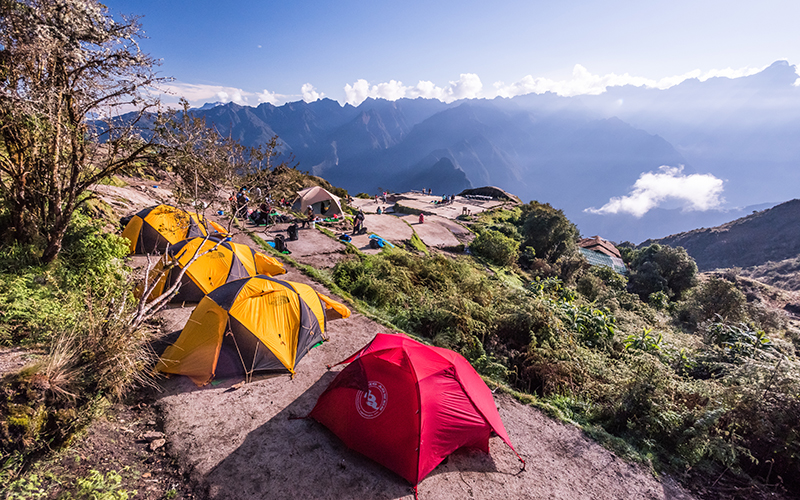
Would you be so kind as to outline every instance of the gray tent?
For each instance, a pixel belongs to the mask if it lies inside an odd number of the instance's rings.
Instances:
[[[313,207],[315,213],[327,217],[333,216],[334,214],[343,215],[340,198],[334,195],[325,189],[318,186],[314,186],[300,191],[292,206],[292,210],[304,214],[309,205]]]

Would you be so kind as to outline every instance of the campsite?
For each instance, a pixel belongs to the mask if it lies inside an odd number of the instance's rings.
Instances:
[[[154,271],[170,267],[157,284],[156,296],[177,280],[169,277],[184,266],[193,248],[213,249],[189,265],[173,300],[157,314],[161,337],[153,346],[161,356],[157,387],[139,391],[137,406],[114,405],[107,417],[91,424],[75,452],[83,458],[79,465],[62,461],[63,470],[111,467],[112,471],[134,466],[135,472],[125,480],[129,489],[137,486],[143,498],[159,498],[170,490],[179,498],[483,498],[699,498],[668,476],[656,476],[648,466],[618,456],[571,423],[555,420],[501,385],[475,375],[498,412],[489,437],[457,438],[452,444],[442,446],[420,475],[390,462],[402,454],[390,449],[400,443],[426,441],[420,438],[403,438],[402,422],[414,422],[413,404],[403,406],[412,413],[389,425],[379,425],[379,432],[388,432],[389,444],[376,437],[365,439],[357,433],[366,427],[336,427],[353,419],[327,416],[315,407],[336,384],[345,387],[348,412],[357,410],[352,401],[372,395],[365,381],[337,382],[338,376],[352,372],[356,355],[380,338],[404,335],[347,306],[347,301],[316,281],[307,269],[330,270],[356,251],[375,256],[384,251],[369,244],[371,239],[384,239],[387,246],[404,246],[417,237],[428,251],[457,256],[473,242],[474,235],[458,216],[468,207],[475,214],[512,204],[516,201],[457,196],[452,204],[438,205],[433,197],[413,192],[392,194],[391,209],[378,215],[376,200],[352,198],[352,210],[363,211],[366,230],[344,242],[337,236],[352,232],[347,222],[315,213],[318,223],[300,228],[292,241],[289,228],[301,219],[262,226],[248,223],[227,234],[226,206],[208,206],[209,226],[216,229],[207,237],[190,237],[172,245],[159,261],[133,254],[130,265],[140,268],[154,263]],[[162,179],[157,188],[138,178],[124,178],[125,187],[97,185],[96,191],[126,224],[137,214],[173,202],[168,180]],[[256,331],[265,320],[234,316],[232,307],[242,289],[257,300],[291,305],[285,320],[275,316],[263,334]],[[297,330],[310,332],[303,341],[294,339],[275,350],[264,333],[282,330],[275,325],[311,321]],[[374,396],[373,407],[361,406],[361,414],[369,414],[399,392],[387,382]],[[25,363],[19,351],[1,351],[0,362],[10,370]],[[388,366],[410,366],[403,356],[391,355]],[[285,239],[286,250],[282,255],[270,244],[277,238]],[[586,239],[587,247],[608,245],[598,238]],[[296,289],[303,298],[291,299],[282,290]],[[247,306],[236,309],[251,314],[259,308]],[[417,211],[428,214],[423,223],[418,222]],[[331,210],[324,200],[313,208]],[[339,436],[356,432],[349,443]],[[369,450],[369,443],[379,443],[383,449]],[[393,384],[404,377],[389,375]],[[439,400],[443,386],[433,390]],[[249,280],[264,285],[243,286]],[[107,464],[93,463],[93,455]]]
[[[77,452],[87,460],[80,466],[85,471],[93,455],[105,456],[113,470],[136,464],[136,474],[126,482],[144,489],[143,498],[160,498],[165,490],[184,498],[441,498],[653,498],[697,498],[668,476],[657,477],[646,466],[623,459],[568,422],[560,422],[516,398],[507,388],[476,378],[498,411],[487,445],[473,437],[445,445],[421,475],[386,463],[383,458],[400,456],[379,438],[363,439],[358,430],[336,427],[352,418],[336,419],[315,408],[332,386],[341,385],[349,391],[344,399],[352,403],[360,378],[334,384],[339,375],[353,372],[356,354],[381,338],[403,335],[344,305],[348,302],[313,279],[300,265],[324,271],[347,259],[350,245],[365,254],[377,255],[384,250],[370,246],[370,237],[378,234],[390,245],[406,245],[415,236],[431,251],[447,254],[462,252],[475,237],[457,216],[466,206],[476,213],[503,206],[508,200],[456,197],[455,206],[432,204],[434,198],[412,192],[395,194],[391,211],[377,215],[378,203],[371,199],[352,199],[353,209],[365,212],[365,234],[354,234],[347,245],[336,236],[350,231],[346,223],[317,214],[318,224],[299,229],[295,241],[288,238],[292,221],[260,226],[249,223],[227,236],[225,216],[217,214],[209,219],[219,236],[189,238],[170,247],[168,254],[179,270],[189,244],[215,248],[189,265],[182,281],[191,295],[181,292],[157,315],[163,337],[153,345],[162,356],[158,386],[137,395],[141,402],[133,409],[117,404],[107,418],[91,424]],[[293,350],[262,351],[271,341],[255,331],[262,320],[226,317],[243,288],[255,298],[268,297],[271,303],[293,304],[293,319],[271,319],[272,324],[300,321],[314,321],[297,331],[311,331],[304,343],[292,339]],[[155,188],[136,178],[124,178],[127,187],[97,186],[97,192],[124,222],[132,215],[173,200],[167,181]],[[390,425],[378,426],[395,444],[425,440],[402,438],[401,423],[415,420],[413,405],[403,405],[413,413]],[[205,297],[190,269],[200,267],[216,282]],[[373,407],[360,406],[366,415],[399,392],[390,386],[378,392]],[[303,299],[276,299],[279,283],[302,292]],[[2,351],[0,358],[10,368],[24,362],[17,351]],[[265,243],[284,237],[287,251],[282,255]],[[243,284],[249,280],[270,286],[267,295]],[[391,356],[389,366],[407,366],[404,356]],[[163,275],[156,295],[176,280]],[[134,254],[131,265],[144,267],[149,259]],[[356,431],[351,444],[336,435]],[[129,442],[112,452],[107,446],[118,441]],[[388,449],[364,450],[370,441]],[[425,223],[419,223],[415,211],[426,211]],[[223,206],[208,208],[207,213],[226,212]],[[166,255],[154,268],[167,266]],[[390,375],[393,384],[403,377]],[[281,331],[273,325],[265,331]],[[439,400],[442,388],[434,389]]]
[[[362,77],[330,98],[310,80],[317,71],[347,63],[343,57],[325,57],[325,64],[305,64],[308,76],[282,63],[281,43],[292,43],[292,59],[303,59],[302,32],[314,15],[329,29],[322,48],[335,49],[343,26],[323,9],[312,9],[290,22],[270,5],[247,5],[247,16],[211,4],[145,20],[94,0],[12,0],[0,2],[0,405],[0,497],[16,500],[343,498],[784,499],[800,495],[800,230],[800,202],[771,183],[791,178],[794,150],[736,122],[779,122],[765,131],[789,138],[797,69],[784,61],[750,73],[698,72],[657,81],[597,76],[577,64],[572,79],[593,81],[591,88],[531,76],[489,89],[471,72],[443,87],[427,79],[374,85]],[[235,68],[191,62],[207,79],[200,85],[159,69],[217,51],[234,65],[247,53],[252,78],[284,76],[303,92],[240,85]],[[707,103],[705,115],[677,105],[685,125],[652,110],[674,108],[672,97],[683,95],[694,103]],[[383,21],[347,31],[379,41],[394,24]],[[439,23],[439,16],[413,16],[415,31],[423,18],[470,37],[462,22]],[[377,57],[352,57],[355,62],[400,64],[403,57],[385,51]],[[166,26],[178,52],[147,54],[163,40]],[[251,50],[215,50],[244,35]],[[221,38],[217,29],[244,26],[254,20],[261,25]],[[216,14],[190,27],[184,21],[205,11]],[[169,2],[153,2],[144,12],[175,7]],[[390,36],[393,49],[408,50],[403,38]],[[738,117],[722,128],[709,116]],[[669,226],[687,232],[662,238]],[[502,9],[488,9],[476,23]]]
[[[80,467],[86,467],[94,454],[111,453],[106,440],[128,441],[102,460],[117,468],[133,459],[138,476],[131,484],[138,484],[142,498],[156,498],[169,489],[186,498],[414,498],[413,485],[392,471],[353,450],[321,424],[308,417],[318,399],[344,366],[326,368],[347,359],[379,335],[393,332],[355,311],[349,318],[327,322],[327,341],[308,351],[292,375],[229,374],[204,385],[207,380],[175,375],[162,380],[133,412],[120,405],[111,413],[125,432],[115,431],[105,419],[90,426],[78,453],[87,460]],[[494,392],[494,402],[513,449],[499,436],[488,440],[488,452],[464,447],[445,457],[418,485],[419,498],[560,498],[692,498],[669,478],[658,479],[644,467],[624,461],[583,434],[578,428],[557,421],[501,392]],[[344,256],[344,245],[319,229],[301,228],[298,240],[288,242],[292,257],[305,265],[329,267]],[[131,177],[128,188],[98,186],[98,192],[123,216],[170,200],[170,191],[162,184],[156,189]],[[194,304],[179,302],[167,306],[159,315],[165,339],[160,348],[174,344],[195,310]],[[452,220],[431,212],[421,237],[428,244],[446,246],[465,232]],[[396,243],[410,239],[411,225],[398,216],[369,214],[365,224]],[[285,272],[279,279],[303,284],[335,301],[342,301],[292,265],[284,264]],[[277,224],[269,228],[252,227],[252,234],[264,239],[285,231],[288,224]],[[236,232],[232,242],[262,250],[246,232]],[[353,244],[365,252],[377,252],[366,241],[367,235],[355,236]],[[2,359],[14,364],[14,351],[2,351]],[[136,256],[133,265],[143,265],[143,258]],[[514,450],[525,462],[524,472]]]

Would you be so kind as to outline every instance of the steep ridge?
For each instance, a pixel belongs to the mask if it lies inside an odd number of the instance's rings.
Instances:
[[[645,241],[642,245],[653,243],[665,244],[673,247],[682,246],[696,261],[699,269],[703,271],[721,268],[757,266],[769,261],[775,262],[798,257],[800,253],[800,199],[795,199],[763,211],[757,212],[747,216],[713,228],[703,228],[658,239]]]

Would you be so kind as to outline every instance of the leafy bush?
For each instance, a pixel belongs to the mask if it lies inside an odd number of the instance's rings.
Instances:
[[[606,266],[593,266],[588,270],[592,275],[596,276],[602,280],[606,287],[615,291],[623,291],[627,289],[628,278],[620,274],[610,267]]]
[[[773,348],[773,344],[762,330],[755,330],[742,323],[735,325],[725,323],[721,321],[710,324],[706,329],[705,334],[706,341],[717,345],[734,354],[753,357],[758,350],[764,350]]]
[[[567,219],[562,210],[557,210],[547,203],[542,204],[534,200],[522,207],[520,218],[524,240],[521,246],[526,247],[531,246],[535,251],[535,255],[551,263],[555,262],[562,256],[574,250],[579,234],[577,227]]]
[[[584,304],[576,305],[562,300],[559,304],[559,312],[566,329],[576,333],[584,344],[590,347],[608,346],[614,337],[616,320],[613,314],[604,308],[599,309]]]
[[[82,212],[76,212],[73,216],[71,223],[63,239],[63,248],[59,256],[62,270],[61,275],[67,287],[79,286],[84,289],[108,286],[110,280],[119,283],[125,280],[127,274],[123,264],[129,250],[129,244],[127,240],[115,234],[104,232],[102,221],[94,220]]]
[[[470,245],[470,248],[473,253],[484,258],[493,263],[500,266],[509,266],[516,262],[519,252],[519,242],[499,232],[490,229],[480,232]]]
[[[589,301],[595,301],[606,288],[605,284],[601,278],[591,273],[583,273],[578,279],[576,283],[576,290]]]
[[[660,311],[665,310],[669,307],[670,302],[669,297],[664,291],[658,291],[650,294],[648,298],[648,304],[655,309]]]
[[[0,317],[0,343],[8,346],[22,344],[36,344],[48,341],[54,331],[64,328],[72,328],[77,324],[81,302],[80,293],[74,290],[63,290],[51,274],[39,268],[29,268],[23,275],[0,273],[0,309],[3,313]]]
[[[686,300],[678,305],[677,312],[679,319],[694,329],[705,321],[720,317],[723,321],[735,323],[747,320],[747,302],[743,293],[732,283],[727,280],[711,277],[692,290]]]
[[[80,310],[84,308],[85,295],[95,289],[119,290],[127,286],[128,271],[123,260],[128,252],[128,241],[102,231],[102,222],[91,218],[82,212],[76,212],[63,239],[63,249],[54,263],[46,267],[31,264],[36,260],[30,257],[31,248],[25,249],[16,245],[9,245],[0,249],[0,262],[8,263],[7,272],[0,273],[0,307],[4,314],[0,315],[0,343],[8,345],[46,342],[55,331],[68,330],[75,327]]]
[[[656,336],[652,334],[652,329],[644,328],[643,329],[640,335],[630,335],[625,339],[623,343],[626,351],[635,350],[655,354],[661,350],[663,342],[663,334],[660,333]]]
[[[630,269],[629,286],[632,292],[638,294],[642,300],[647,300],[650,294],[660,291],[664,292],[673,300],[679,300],[683,293],[695,285],[697,273],[697,265],[682,247],[675,248],[653,244],[642,249],[625,253],[626,258],[631,259],[628,263]]]

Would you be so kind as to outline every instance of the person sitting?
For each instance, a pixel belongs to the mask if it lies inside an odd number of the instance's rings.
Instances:
[[[309,228],[311,224],[315,219],[315,213],[313,207],[314,206],[309,205],[306,210],[306,217],[302,222],[302,227],[305,228],[308,224]]]
[[[382,209],[383,208],[379,206],[377,210],[377,214],[379,215],[383,213]]]
[[[270,214],[272,210],[271,206],[266,203],[260,203],[258,210],[254,210],[250,217],[253,222],[258,225],[267,225],[271,223],[271,218]]]

